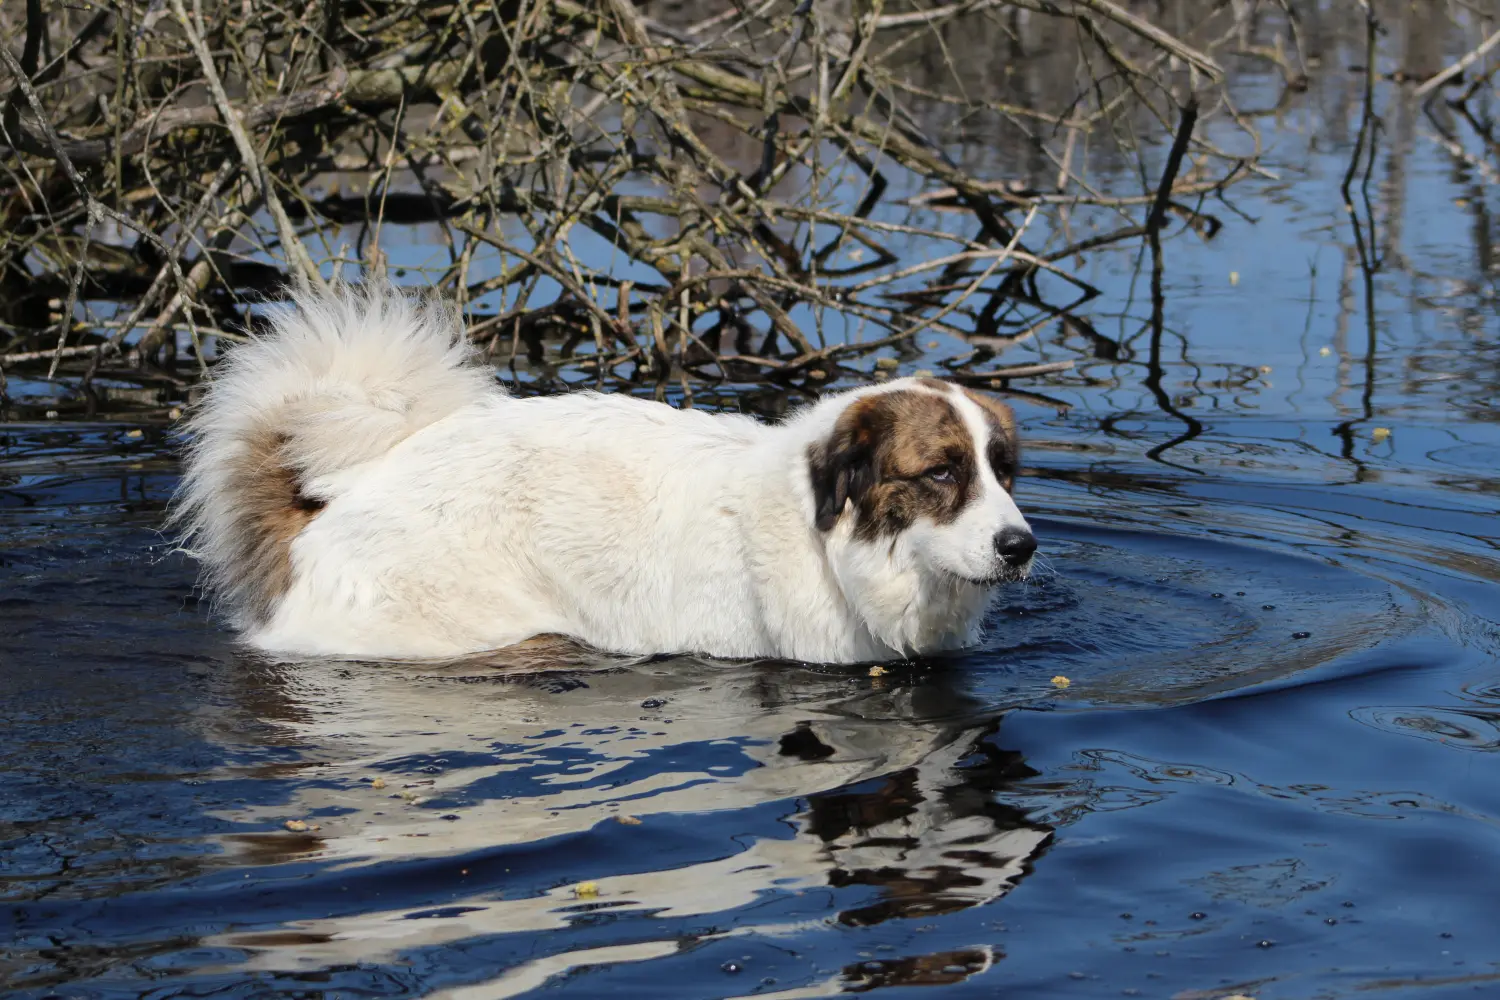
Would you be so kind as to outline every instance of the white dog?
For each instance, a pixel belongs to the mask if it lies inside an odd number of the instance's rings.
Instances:
[[[305,296],[275,318],[273,333],[237,349],[220,365],[190,423],[193,436],[174,518],[203,568],[205,585],[252,645],[271,652],[384,658],[453,657],[558,633],[618,653],[699,652],[724,657],[784,657],[819,662],[858,662],[955,648],[974,642],[993,585],[1025,576],[1037,546],[1010,493],[1018,452],[1010,410],[988,398],[934,380],[900,379],[826,398],[778,426],[595,392],[523,400],[510,396],[474,357],[453,315],[383,288]]]

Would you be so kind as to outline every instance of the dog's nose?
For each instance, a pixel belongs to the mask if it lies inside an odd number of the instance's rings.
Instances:
[[[995,536],[994,543],[996,551],[1005,563],[1010,566],[1021,566],[1029,560],[1037,549],[1037,545],[1034,535],[1027,529],[1010,527],[1003,530]]]

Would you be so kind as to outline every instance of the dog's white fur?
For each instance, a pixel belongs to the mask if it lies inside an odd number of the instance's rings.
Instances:
[[[960,647],[975,640],[991,584],[1007,573],[993,540],[1004,527],[1027,529],[1021,514],[988,465],[960,516],[945,525],[921,518],[894,538],[860,539],[852,501],[829,531],[819,531],[808,457],[854,399],[885,392],[949,393],[983,457],[989,431],[979,407],[962,392],[905,379],[827,397],[778,426],[592,392],[542,398],[513,398],[475,358],[448,312],[388,290],[341,290],[305,297],[275,316],[273,332],[237,349],[221,364],[191,421],[192,442],[175,514],[189,550],[203,563],[205,584],[252,646],[281,653],[392,658],[447,657],[510,645],[540,634],[565,634],[607,651],[626,653],[694,651],[725,657],[782,657],[821,662],[858,662]],[[290,474],[308,503],[288,538],[256,537],[247,484]],[[285,546],[286,584],[253,611],[262,546]],[[277,442],[270,458],[253,443]]]

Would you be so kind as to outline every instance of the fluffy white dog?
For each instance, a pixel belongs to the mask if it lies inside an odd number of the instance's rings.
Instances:
[[[1010,409],[991,399],[935,380],[903,379],[827,397],[778,426],[596,392],[523,399],[512,397],[474,356],[451,313],[381,287],[301,297],[275,318],[273,332],[237,349],[222,362],[190,421],[193,436],[174,516],[219,605],[251,645],[276,653],[388,658],[452,657],[556,633],[619,653],[699,652],[725,657],[780,657],[822,662],[858,662],[950,649],[974,642],[993,585],[1028,572],[1036,542],[1010,494],[1018,453]]]

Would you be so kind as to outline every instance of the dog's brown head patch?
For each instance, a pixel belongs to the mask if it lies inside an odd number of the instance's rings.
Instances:
[[[856,511],[855,536],[865,540],[898,534],[923,515],[940,524],[951,523],[979,490],[980,462],[989,463],[1007,490],[1015,471],[1014,423],[1006,406],[976,394],[967,394],[984,412],[992,427],[985,456],[979,456],[975,436],[954,403],[956,390],[942,382],[923,380],[920,388],[899,389],[858,398],[845,408],[827,439],[810,447],[808,456],[818,530],[830,531],[850,502]]]

